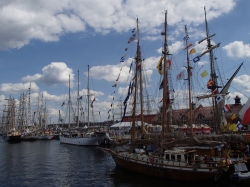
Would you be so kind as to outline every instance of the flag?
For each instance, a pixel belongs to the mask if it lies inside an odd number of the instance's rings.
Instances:
[[[130,66],[129,73],[130,73],[132,65],[132,62]]]
[[[116,84],[115,84],[111,87],[116,87],[118,85]]]
[[[115,80],[118,81],[119,80],[120,74],[119,72],[118,78]]]
[[[240,131],[243,126],[240,122],[239,120],[237,123],[237,130]]]
[[[247,125],[250,121],[250,97],[247,102],[243,106],[239,112],[239,116],[242,121],[243,125]]]
[[[127,49],[129,48],[125,48],[125,51],[129,50]]]
[[[158,72],[161,76],[162,72],[162,63],[163,57],[161,57],[156,67],[158,70]]]
[[[64,106],[65,102],[63,102],[61,106],[61,107]]]
[[[189,53],[190,54],[194,54],[196,51],[196,49],[194,48],[192,48]]]
[[[227,103],[223,108],[223,110],[224,112],[231,111],[231,109]]]
[[[160,91],[163,87],[163,84],[164,80],[162,80],[161,84],[160,84],[159,89]]]
[[[184,70],[178,74],[176,78],[177,80],[181,80],[184,79]]]
[[[134,29],[136,28],[132,29],[132,33],[134,33],[136,29]]]
[[[217,88],[213,90],[212,93],[213,94],[217,94],[218,92],[218,88]]]
[[[190,44],[185,47],[184,50],[185,50],[193,45],[192,44],[191,42]]]
[[[208,74],[208,72],[206,70],[204,71],[200,74],[202,78],[206,77]]]
[[[82,96],[80,96],[79,99],[82,99]]]
[[[198,57],[197,55],[193,60],[194,63],[198,62],[200,59],[199,55]]]
[[[189,36],[187,35],[182,39],[185,40],[189,39]]]
[[[95,97],[91,103],[91,108],[93,108],[93,102],[95,101]]]
[[[137,31],[129,38],[128,43],[132,43],[131,42],[138,39],[138,31]]]
[[[171,60],[167,60],[166,67],[168,69],[172,68],[171,67]]]
[[[223,99],[222,95],[218,95],[216,98],[217,103],[218,103],[223,100]]]
[[[109,109],[108,113],[112,110],[110,109]]]
[[[140,70],[141,68],[141,62],[139,62],[137,66],[137,70]]]
[[[230,119],[230,124],[236,117],[236,115],[234,114],[233,113]]]

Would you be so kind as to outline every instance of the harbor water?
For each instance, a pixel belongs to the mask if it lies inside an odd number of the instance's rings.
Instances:
[[[231,186],[239,186],[228,183],[226,184],[210,184],[190,183],[157,178],[138,174],[130,172],[116,166],[110,154],[103,151],[94,146],[89,147],[81,146],[75,146],[62,144],[57,140],[39,140],[32,142],[22,142],[14,144],[11,144],[5,141],[0,136],[0,187],[81,187],[89,186],[94,187],[156,187],[160,186],[175,187],[183,186],[188,187],[192,187]]]

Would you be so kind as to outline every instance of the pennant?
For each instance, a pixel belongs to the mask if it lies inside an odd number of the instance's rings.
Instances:
[[[196,49],[194,48],[192,48],[189,53],[189,54],[193,54],[196,53]]]
[[[197,55],[193,60],[194,63],[198,62],[200,59],[199,55],[198,57]]]
[[[222,95],[218,95],[216,98],[216,102],[218,103],[223,100],[223,99]]]
[[[177,80],[181,80],[184,79],[184,70],[178,74],[176,78]]]
[[[208,74],[209,73],[205,70],[200,74],[202,78],[206,77]]]
[[[111,87],[116,87],[118,85],[116,84],[115,84]]]
[[[162,72],[162,63],[163,57],[161,57],[156,67],[158,70],[158,72],[161,76]]]

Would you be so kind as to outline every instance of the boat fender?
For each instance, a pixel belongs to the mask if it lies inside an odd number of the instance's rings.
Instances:
[[[214,179],[215,182],[219,181],[220,178],[224,175],[225,171],[222,169],[220,169],[216,174],[214,178]]]

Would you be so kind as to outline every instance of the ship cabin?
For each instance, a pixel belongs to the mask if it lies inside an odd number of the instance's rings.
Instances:
[[[192,162],[196,160],[198,155],[197,156],[197,152],[196,150],[192,150],[188,151],[183,149],[179,149],[175,150],[166,150],[164,153],[163,159],[169,161],[183,162],[187,163]]]

